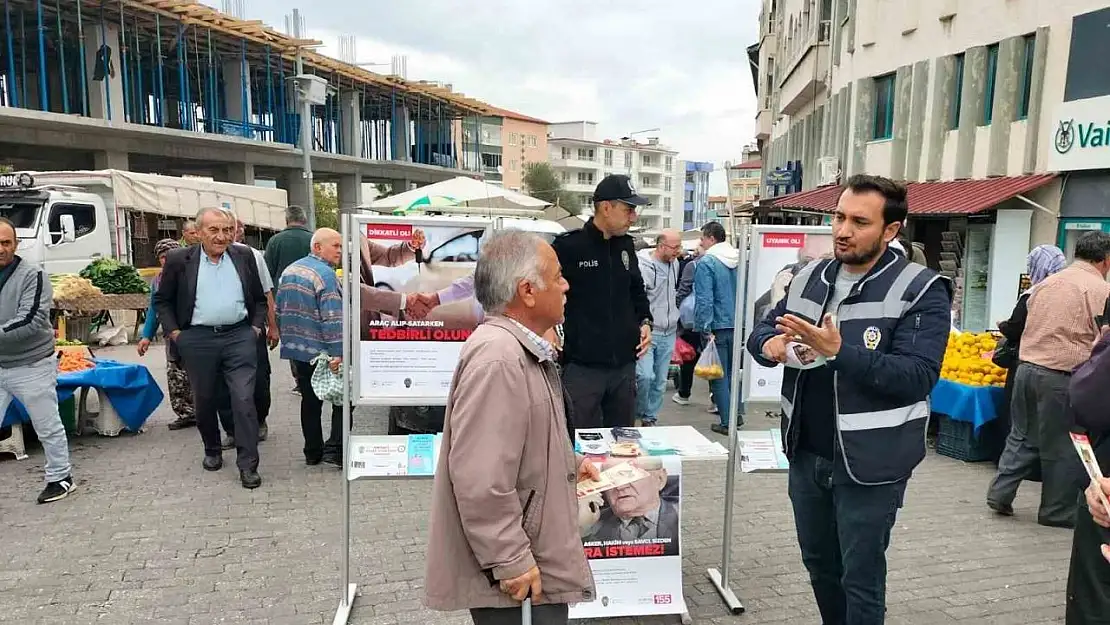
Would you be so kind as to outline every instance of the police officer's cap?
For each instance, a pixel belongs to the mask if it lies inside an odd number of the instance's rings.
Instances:
[[[637,194],[636,190],[631,180],[628,176],[620,174],[610,174],[601,180],[598,184],[591,200],[595,203],[603,201],[619,201],[634,207],[649,205],[650,201],[644,197]]]

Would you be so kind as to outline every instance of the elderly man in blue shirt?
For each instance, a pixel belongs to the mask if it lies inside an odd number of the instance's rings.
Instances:
[[[262,482],[258,472],[258,423],[254,397],[258,360],[257,342],[266,325],[267,303],[255,258],[249,249],[232,245],[235,229],[235,219],[220,208],[204,208],[196,215],[201,244],[168,252],[154,300],[158,316],[174,350],[180,354],[194,390],[197,426],[204,444],[203,469],[217,472],[223,465],[218,416],[220,382],[224,383],[230,396],[241,484],[247,489],[257,488]]]

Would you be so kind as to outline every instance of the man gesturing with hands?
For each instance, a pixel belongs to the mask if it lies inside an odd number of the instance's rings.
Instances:
[[[938,378],[950,326],[951,288],[946,278],[887,249],[908,213],[905,187],[884,178],[857,174],[846,183],[833,219],[834,259],[816,260],[801,270],[791,282],[786,296],[753,328],[746,347],[762,366],[786,365],[782,385],[783,441],[790,464],[788,488],[793,507],[799,544],[823,622],[827,625],[878,625],[885,621],[886,547],[911,472],[924,457],[929,395]]]

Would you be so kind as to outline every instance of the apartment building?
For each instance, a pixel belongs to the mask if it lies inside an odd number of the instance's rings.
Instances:
[[[684,196],[682,230],[688,230],[700,227],[709,221],[716,218],[716,213],[711,213],[709,201],[710,177],[713,171],[713,164],[709,162],[702,162],[686,161],[685,166]]]
[[[739,210],[743,206],[751,204],[759,199],[762,194],[762,161],[757,153],[756,158],[732,165],[728,173],[728,182],[731,189],[731,197],[733,206]]]
[[[477,149],[463,155],[465,168],[482,172],[487,182],[500,185],[515,191],[522,191],[525,164],[533,162],[543,162],[547,160],[547,121],[500,108],[490,106],[490,115],[465,119],[458,122],[462,132],[462,141],[469,145],[476,145]]]
[[[930,264],[950,272],[968,287],[961,300],[968,326],[988,324],[1011,307],[1025,253],[1036,243],[1058,243],[1068,252],[1083,229],[1110,229],[1110,205],[1094,199],[1110,196],[1110,150],[1100,149],[1110,97],[1110,73],[1103,68],[1110,46],[1106,33],[1110,12],[1104,0],[764,0],[759,41],[747,50],[755,65],[758,97],[757,134],[763,157],[764,203],[778,210],[826,213],[835,207],[838,182],[857,172],[880,174],[907,181],[911,211],[909,235],[925,244]],[[977,300],[975,312],[966,302]]]
[[[677,152],[660,143],[658,138],[653,137],[642,143],[629,139],[613,140],[599,139],[595,122],[585,121],[551,123],[547,140],[549,160],[566,189],[578,195],[585,214],[590,212],[592,194],[598,182],[605,176],[611,174],[626,174],[633,180],[638,192],[650,200],[652,204],[640,212],[639,224],[648,233],[671,227],[679,227],[675,217],[680,216],[683,204],[685,172],[677,158]]]

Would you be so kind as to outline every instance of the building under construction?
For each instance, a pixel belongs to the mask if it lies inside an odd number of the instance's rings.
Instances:
[[[311,124],[314,179],[338,182],[342,204],[358,204],[361,181],[431,182],[461,174],[467,163],[476,163],[478,146],[466,144],[456,121],[488,115],[489,107],[441,86],[374,73],[313,51],[321,42],[295,38],[256,21],[239,20],[202,4],[177,0],[3,0],[3,42],[0,47],[0,162],[21,169],[125,169],[157,173],[209,175],[230,182],[251,183],[257,178],[272,179],[289,191],[291,202],[303,204],[308,187],[301,173],[301,123]],[[310,119],[302,120],[291,84],[301,65],[304,72],[327,80],[328,89],[322,104],[311,107]]]

